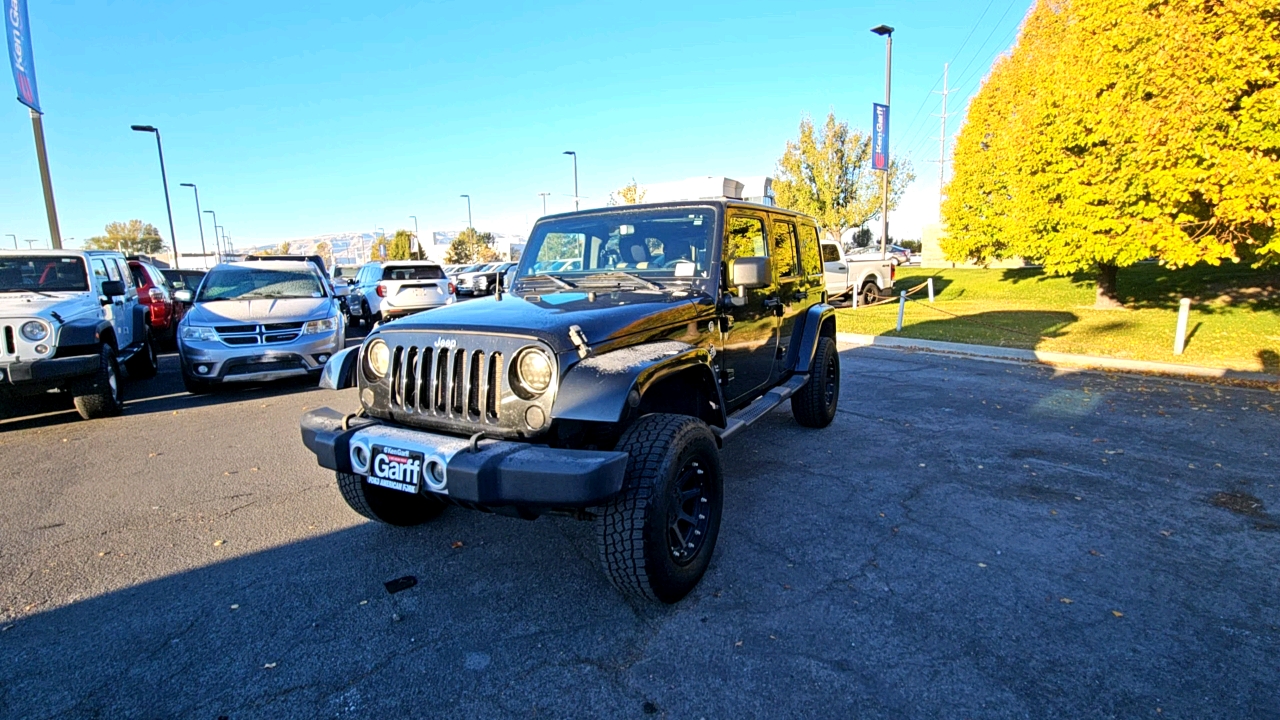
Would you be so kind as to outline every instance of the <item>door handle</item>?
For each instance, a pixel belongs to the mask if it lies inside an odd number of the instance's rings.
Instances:
[[[763,307],[767,310],[773,311],[776,314],[781,314],[783,306],[782,302],[777,296],[763,299]]]

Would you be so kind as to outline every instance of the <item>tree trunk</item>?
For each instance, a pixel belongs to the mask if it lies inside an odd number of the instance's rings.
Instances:
[[[1099,263],[1098,268],[1098,275],[1096,289],[1095,309],[1118,309],[1123,308],[1118,291],[1117,282],[1118,268],[1115,264]]]

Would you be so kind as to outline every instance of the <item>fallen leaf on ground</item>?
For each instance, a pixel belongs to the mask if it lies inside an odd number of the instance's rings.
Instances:
[[[735,643],[735,647],[740,647],[743,645],[743,641],[740,640]]]
[[[1160,534],[1165,537],[1169,537],[1173,534],[1171,530],[1162,530],[1161,529]]]
[[[451,544],[451,548],[456,549],[464,547],[464,543],[461,541],[455,541]]]
[[[1112,613],[1114,617],[1120,618],[1124,616],[1122,612],[1114,610],[1113,609]]]
[[[220,539],[213,541],[213,546],[217,547],[223,545],[225,542],[225,540]]]

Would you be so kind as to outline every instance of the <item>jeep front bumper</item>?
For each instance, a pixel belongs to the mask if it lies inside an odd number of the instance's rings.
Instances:
[[[0,362],[0,387],[9,388],[12,392],[29,393],[38,393],[50,389],[62,387],[69,380],[77,380],[91,376],[99,369],[101,361],[99,354],[37,360],[28,362]]]
[[[422,492],[436,492],[457,501],[490,507],[519,506],[558,508],[584,508],[599,505],[622,489],[628,455],[623,452],[559,449],[519,442],[480,439],[474,451],[467,439],[389,424],[366,418],[351,421],[349,429],[343,430],[344,414],[327,407],[306,412],[300,420],[304,445],[315,454],[320,466],[339,472],[367,475],[367,468],[357,467],[361,447],[366,452],[374,445],[389,445],[423,454],[427,463],[437,462],[444,468],[444,486],[437,491],[423,481]]]

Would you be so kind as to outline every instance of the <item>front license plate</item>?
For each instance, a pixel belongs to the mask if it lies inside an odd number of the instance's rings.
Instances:
[[[376,485],[408,493],[419,493],[424,457],[422,453],[394,447],[374,445],[371,450],[369,483]]]

